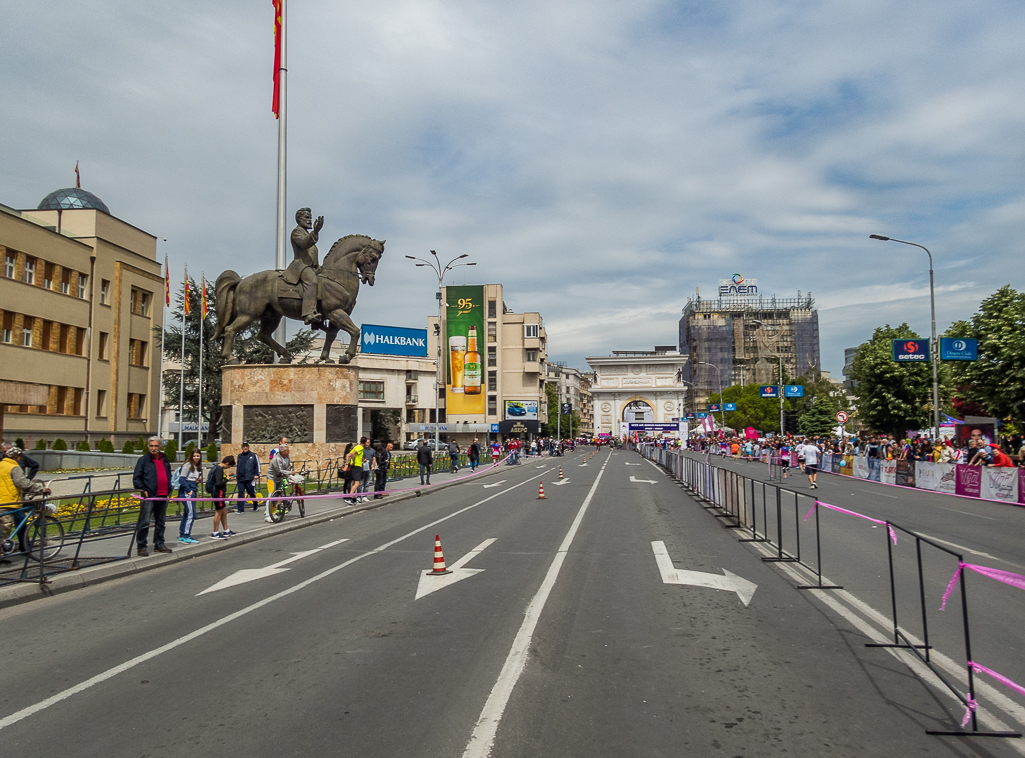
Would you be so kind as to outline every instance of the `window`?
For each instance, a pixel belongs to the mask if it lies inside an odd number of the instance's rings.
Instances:
[[[536,362],[538,359],[538,350],[528,349],[526,352],[526,362]]]
[[[44,277],[43,286],[47,289],[53,289],[53,282],[55,270],[53,264],[48,262],[44,264]]]
[[[137,315],[144,316],[148,315],[151,296],[151,293],[133,288],[131,293],[132,301],[132,312]]]
[[[14,279],[16,270],[16,255],[8,252],[5,256],[5,263],[4,276],[10,279]]]
[[[101,389],[97,390],[96,405],[96,417],[106,417],[107,413],[106,407],[107,397],[107,391]]]
[[[87,284],[88,278],[86,275],[79,273],[77,278],[78,282],[78,297],[81,299],[86,299],[87,295]]]
[[[524,338],[538,338],[539,334],[539,324],[524,324]]]
[[[487,349],[487,367],[497,367],[497,351],[496,347],[489,346]]]
[[[129,360],[131,365],[140,367],[145,366],[145,362],[147,343],[140,340],[133,339],[129,341]]]
[[[144,419],[145,394],[128,393],[128,419]]]
[[[487,404],[487,413],[489,416],[493,416],[497,415],[497,398],[494,396],[489,396]]]
[[[56,392],[57,399],[55,413],[58,415],[64,415],[67,399],[67,387],[57,387],[57,394]]]
[[[370,400],[384,400],[384,381],[360,381],[358,385],[358,395],[359,399]]]
[[[488,391],[493,392],[497,392],[497,372],[493,371],[488,371]]]
[[[108,301],[110,284],[109,280],[101,280],[100,297],[100,303],[104,305],[109,305]]]
[[[494,323],[488,323],[487,327],[487,331],[488,343],[497,343],[497,325]]]
[[[81,356],[84,354],[84,348],[85,330],[81,328],[76,328],[75,337],[75,354]]]
[[[30,317],[24,317],[22,329],[22,346],[31,347],[33,343],[33,332],[34,320]]]
[[[82,396],[83,390],[79,388],[73,388],[72,407],[73,415],[78,416],[82,415]]]
[[[100,332],[99,334],[98,349],[98,358],[101,360],[107,360],[108,333]]]
[[[2,333],[0,333],[0,341],[10,344],[13,340],[14,324],[14,314],[10,312],[3,312],[3,318]]]
[[[496,318],[497,304],[495,300],[488,300],[488,318],[492,319]]]
[[[68,269],[63,269],[61,279],[60,289],[61,293],[66,295],[70,294],[71,284],[71,278],[72,272]]]
[[[35,284],[35,273],[36,263],[35,259],[30,258],[26,258],[23,280],[29,284]]]
[[[53,322],[47,321],[42,322],[41,338],[39,348],[45,351],[51,351],[52,332]]]

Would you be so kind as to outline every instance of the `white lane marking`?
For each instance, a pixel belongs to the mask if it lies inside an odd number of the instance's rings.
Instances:
[[[524,620],[517,634],[497,680],[479,717],[463,754],[463,758],[488,758],[492,750],[498,727],[513,690],[525,667],[530,643],[543,609],[557,578],[566,556],[608,463],[608,458],[596,478],[556,554],[539,589],[527,607]]]
[[[522,482],[418,528],[365,553],[356,556],[315,576],[215,621],[197,630],[127,661],[52,696],[0,719],[1,730],[85,690],[171,650],[175,649],[214,630],[263,607],[297,592],[369,556],[377,554],[413,536],[432,529],[438,525],[490,501],[538,478],[534,476]]]
[[[640,466],[643,464],[637,463],[625,462],[625,465],[630,466]]]
[[[482,551],[495,542],[497,538],[489,538],[447,568],[452,573],[441,575],[433,575],[430,569],[423,571],[420,576],[414,600],[418,599],[435,591],[451,585],[476,574],[484,571],[484,569],[467,569],[462,567]]]
[[[274,575],[290,570],[281,567],[323,550],[327,548],[349,540],[343,539],[330,544],[324,548],[319,548],[293,553],[291,557],[266,567],[254,569],[245,569],[239,570],[221,580],[210,587],[197,594],[198,596]]]
[[[553,486],[561,486],[565,484],[569,483],[570,480],[568,478],[564,478],[564,479],[558,481],[553,484]]]
[[[923,533],[921,535],[935,542],[946,545],[961,551],[970,553],[977,555],[996,561],[1006,563],[1010,565],[1018,566],[1019,565],[1005,559],[955,543]]]
[[[589,465],[585,462],[581,464],[578,464],[578,467],[585,467]]]
[[[631,482],[640,483],[648,483],[650,484],[657,483],[657,480],[652,480],[638,479],[631,474],[630,479]]]
[[[502,480],[500,481],[492,484],[488,484],[482,485],[484,489],[485,488],[493,488],[505,483],[506,480]]]
[[[723,576],[715,574],[681,569],[676,569],[663,541],[653,541],[651,544],[663,582],[667,584],[679,584],[697,586],[735,592],[745,607],[748,606],[757,588],[757,585],[723,568]]]
[[[996,518],[983,516],[979,514],[974,514],[967,512],[954,509],[947,508],[942,506],[935,506],[944,510],[976,518],[982,518],[988,520],[992,520],[996,521]]]
[[[348,538],[342,538],[344,539],[337,540],[317,548],[317,550],[325,550],[343,543],[349,541]]]

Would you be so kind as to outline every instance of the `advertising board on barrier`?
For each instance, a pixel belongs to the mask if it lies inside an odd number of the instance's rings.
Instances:
[[[411,357],[427,357],[427,330],[367,324],[362,324],[361,329],[361,352],[367,354],[397,355]]]
[[[980,497],[982,484],[982,475],[983,469],[978,466],[971,466],[964,464],[956,464],[955,471],[955,494],[960,496],[975,497]]]
[[[980,491],[980,498],[1009,502],[1018,502],[1018,470],[1014,468],[1000,468],[984,469]]]
[[[902,486],[915,487],[916,476],[915,461],[911,460],[898,460],[896,463],[896,471],[895,484]]]
[[[884,460],[880,462],[880,482],[886,484],[896,484],[896,467],[897,461]]]
[[[482,364],[478,341],[484,337],[484,323],[483,310],[484,286],[450,286],[445,288],[446,309],[445,340],[443,344],[447,350],[445,365],[446,389],[446,410],[448,416],[480,415],[482,422],[485,412],[485,396],[482,390]]]
[[[679,431],[679,423],[661,422],[630,422],[627,425],[629,432],[640,431],[660,431],[664,432],[671,431]]]

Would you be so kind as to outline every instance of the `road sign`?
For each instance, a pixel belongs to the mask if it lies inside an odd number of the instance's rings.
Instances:
[[[564,402],[560,404],[560,415],[568,415],[572,414],[572,402]]]
[[[737,403],[724,403],[724,410],[728,412],[735,411],[737,410]]]
[[[841,425],[847,422],[849,417],[847,413],[843,411],[838,411],[836,414],[836,419]]]
[[[784,385],[784,397],[789,398],[798,398],[804,396],[803,385]]]
[[[940,349],[940,360],[970,361],[978,361],[978,343],[977,339],[971,338],[941,338]]]
[[[698,411],[697,416],[699,419],[703,419],[707,417],[709,413],[703,412],[699,412]]]
[[[690,412],[686,414],[686,419],[689,420],[693,420],[696,418],[696,414],[692,412]]]
[[[930,356],[929,349],[930,339],[896,339],[892,341],[892,360],[896,362],[928,362]]]
[[[721,410],[721,406],[718,404],[708,404],[708,411],[711,412],[718,412]]]
[[[494,424],[490,424],[490,432],[495,434],[499,433],[499,424],[493,423]]]
[[[760,397],[765,398],[779,398],[779,388],[775,385],[764,385],[760,387]]]

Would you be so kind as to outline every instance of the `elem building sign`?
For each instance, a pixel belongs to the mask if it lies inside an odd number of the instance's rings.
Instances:
[[[731,279],[719,279],[719,285],[718,294],[720,298],[734,296],[752,296],[758,294],[757,279],[745,279],[740,273],[735,273]]]

